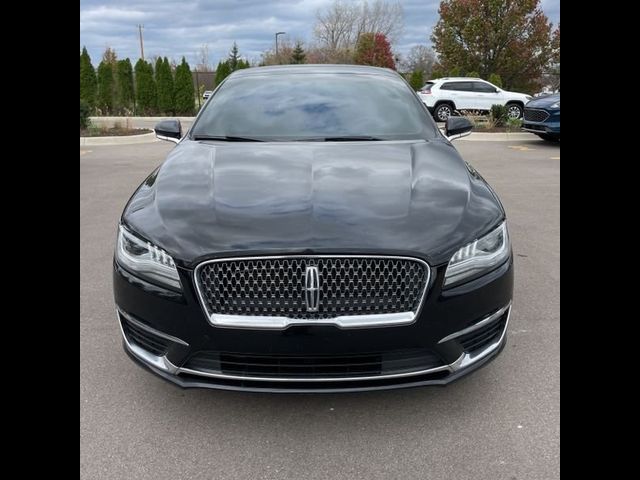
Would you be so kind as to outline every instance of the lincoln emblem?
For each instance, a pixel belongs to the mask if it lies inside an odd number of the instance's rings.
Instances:
[[[318,266],[307,266],[305,274],[305,284],[304,288],[305,292],[305,298],[308,312],[316,312],[319,308],[320,292]]]

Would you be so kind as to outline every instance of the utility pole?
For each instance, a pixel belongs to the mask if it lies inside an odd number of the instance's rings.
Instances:
[[[275,50],[276,60],[278,56],[278,36],[287,33],[285,32],[278,32],[276,33],[275,34]]]
[[[144,62],[144,54],[143,41],[143,37],[142,32],[143,26],[142,24],[138,24],[139,33],[139,37],[141,54],[141,58]]]

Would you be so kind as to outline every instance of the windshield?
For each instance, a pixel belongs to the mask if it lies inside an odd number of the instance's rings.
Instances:
[[[372,140],[427,139],[437,137],[437,128],[415,95],[402,79],[380,75],[358,74],[287,73],[283,74],[254,74],[227,79],[206,106],[192,129],[191,135],[194,139],[210,137],[219,138],[253,139],[271,141],[353,139]]]

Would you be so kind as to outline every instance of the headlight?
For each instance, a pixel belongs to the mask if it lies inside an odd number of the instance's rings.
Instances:
[[[510,245],[506,223],[504,222],[488,234],[458,250],[451,259],[447,267],[444,282],[445,286],[458,282],[466,278],[476,276],[490,270],[504,262],[510,255]]]
[[[555,108],[553,109],[558,108],[559,110],[560,106],[560,101],[559,101],[555,103],[550,106],[550,108]]]
[[[169,287],[173,289],[182,290],[177,270],[173,259],[163,250],[133,235],[120,224],[118,234],[116,249],[116,259],[121,266],[129,271],[154,283]]]

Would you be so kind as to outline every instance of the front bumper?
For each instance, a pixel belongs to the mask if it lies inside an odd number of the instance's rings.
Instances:
[[[524,119],[521,129],[533,133],[539,133],[557,136],[560,136],[560,110],[544,110],[550,115],[547,119],[541,122],[537,122]]]
[[[114,289],[119,321],[122,329],[124,348],[131,358],[157,375],[181,387],[195,387],[266,392],[317,393],[361,391],[448,384],[484,365],[500,353],[505,344],[512,295],[513,265],[511,260],[487,275],[459,286],[445,290],[441,289],[445,266],[431,269],[434,279],[417,320],[411,325],[379,328],[343,329],[333,326],[295,326],[280,331],[222,328],[209,325],[194,293],[190,271],[180,271],[184,294],[178,294],[160,289],[133,276],[116,265],[114,271]],[[413,364],[403,369],[364,375],[318,376],[304,378],[287,375],[256,374],[247,371],[199,368],[194,368],[194,358],[204,352],[232,352],[236,355],[268,355],[272,359],[319,355],[329,359],[350,355],[364,355],[368,352],[397,352],[405,349],[422,349],[430,351],[438,361],[423,365]]]

